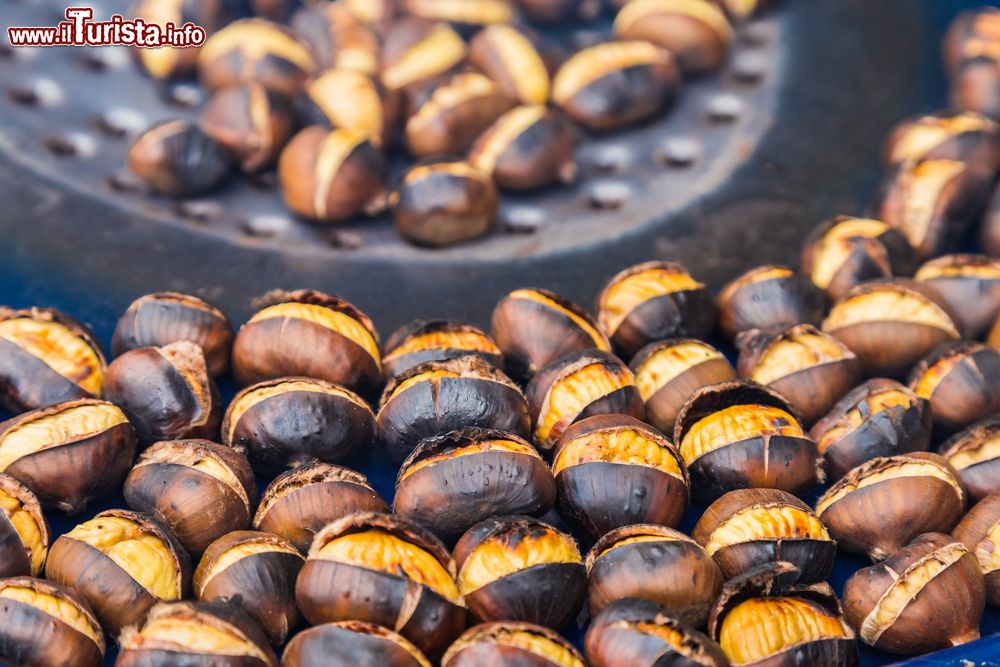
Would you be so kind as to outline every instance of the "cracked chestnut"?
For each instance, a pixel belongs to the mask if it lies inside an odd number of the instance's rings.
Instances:
[[[443,544],[430,533],[417,525],[396,516],[374,513],[356,513],[329,524],[316,535],[296,584],[296,601],[304,617],[313,624],[347,620],[358,620],[394,628],[432,658],[440,655],[465,627],[466,611],[455,577],[456,566]]]
[[[965,339],[981,339],[1000,314],[1000,260],[983,255],[958,254],[939,257],[926,262],[916,273],[915,280],[929,284],[938,291],[954,315],[954,321]]]
[[[442,658],[442,667],[502,667],[510,665],[521,667],[585,667],[585,662],[574,646],[564,638],[548,628],[529,623],[507,621],[481,624],[469,629],[450,646]]]
[[[795,493],[805,492],[818,480],[818,454],[815,443],[808,436],[790,404],[774,391],[750,381],[735,381],[705,387],[694,394],[681,410],[674,428],[674,437],[691,477],[691,489],[696,498],[705,501],[715,500],[725,492],[741,488],[775,488]]]
[[[939,346],[915,366],[910,375],[910,388],[919,396],[928,401],[934,424],[946,431],[956,431],[1000,411],[1000,350],[977,342],[960,341]]]
[[[577,422],[568,428],[556,445],[552,466],[558,492],[557,500],[560,517],[593,541],[615,528],[640,523],[677,526],[682,518],[688,502],[688,475],[680,454],[666,436],[636,419],[625,415],[597,415]]]
[[[220,185],[229,175],[233,165],[231,157],[224,147],[193,122],[186,120],[167,120],[148,129],[131,144],[126,155],[126,165],[131,172],[156,193],[174,197],[184,197],[206,193]]]
[[[391,334],[386,341],[382,363],[384,376],[387,381],[422,363],[433,361],[443,361],[469,354],[478,356],[488,363],[498,368],[503,368],[503,354],[492,338],[479,328],[467,324],[441,320],[414,320],[404,325]]]
[[[232,327],[229,320],[221,310],[196,296],[174,292],[157,292],[140,297],[132,302],[118,321],[112,338],[111,347],[113,355],[117,357],[133,349],[145,347],[162,347],[177,341],[188,341],[198,344],[204,352],[209,373],[214,377],[225,374],[229,366],[229,359],[233,336]]]
[[[753,329],[768,329],[799,324],[820,324],[826,307],[826,298],[823,292],[806,277],[788,267],[776,265],[765,265],[750,270],[725,285],[718,295],[719,326],[723,334],[734,341],[739,333]]]
[[[992,416],[967,428],[942,444],[940,452],[956,470],[971,499],[978,501],[1000,490],[1000,416]]]
[[[90,330],[75,320],[53,309],[34,308],[19,310],[0,307],[0,406],[14,414],[74,399],[100,396],[106,367],[103,350]]]
[[[965,509],[966,493],[954,468],[940,455],[924,452],[875,458],[855,468],[831,487],[816,502],[816,513],[843,550],[870,556],[873,561],[882,560],[908,543],[921,533],[949,531],[959,521]]]
[[[382,665],[386,667],[431,667],[431,663],[418,648],[403,636],[386,627],[359,621],[342,621],[322,624],[300,632],[287,645],[282,656],[282,666],[287,667],[354,667],[358,665]]]
[[[887,141],[885,149],[885,162],[890,165],[911,161],[918,161],[930,159],[956,160],[969,164],[973,168],[993,175],[1000,166],[1000,126],[995,122],[977,113],[961,111],[947,111],[939,113],[925,115],[905,120],[894,128]]]
[[[421,440],[459,429],[475,426],[511,433],[525,438],[530,426],[528,402],[518,386],[501,371],[473,354],[442,361],[430,361],[416,366],[389,381],[381,398],[376,423],[377,438],[394,461],[399,462],[407,458]]]
[[[217,387],[208,372],[206,358],[200,346],[188,341],[178,341],[162,347],[147,347],[128,351],[115,359],[108,367],[104,385],[104,397],[120,407],[134,427],[141,447],[162,440],[190,438],[213,438],[217,436],[222,410]]]
[[[389,506],[371,486],[365,476],[350,469],[318,462],[314,462],[286,472],[274,479],[264,492],[252,523],[254,529],[278,535],[289,541],[302,553],[307,553],[314,537],[325,525],[357,512],[370,512],[389,513]]]
[[[245,84],[228,87],[215,92],[204,107],[200,119],[201,128],[227,150],[240,170],[249,173],[257,172],[271,166],[291,137],[296,121],[291,104],[285,97],[272,92],[258,84],[250,82]]]
[[[20,576],[38,576],[46,559],[50,541],[50,531],[39,502],[34,493],[26,486],[13,477],[0,472],[0,578]]]
[[[588,577],[588,604],[591,615],[596,615],[614,601],[629,598],[652,600],[662,605],[676,618],[693,627],[701,626],[708,617],[709,611],[720,592],[724,578],[717,564],[693,539],[674,529],[650,524],[639,524],[613,530],[596,542],[587,555],[586,562]]]
[[[733,37],[733,31],[723,10],[709,0],[632,0],[623,6],[614,21],[613,32],[617,38],[627,40],[644,40],[669,50],[676,58],[681,70],[687,73],[702,73],[717,69],[725,63]]]
[[[344,0],[343,5],[355,18],[379,33],[382,34],[386,28],[391,26],[394,19],[399,18],[401,11],[400,0]]]
[[[377,333],[370,319],[350,303],[338,297],[311,290],[287,292],[278,290],[267,293],[258,304],[259,309],[237,333],[233,348],[233,371],[240,384],[248,385],[270,379],[289,376],[311,377],[342,385],[365,396],[374,393],[381,380],[380,356]]]
[[[623,358],[632,358],[642,348],[652,342],[678,337],[705,338],[711,333],[715,325],[716,312],[711,292],[705,285],[694,279],[683,265],[673,262],[651,261],[628,268],[613,277],[598,296],[596,307],[597,321]]]
[[[405,460],[398,473],[393,513],[425,526],[446,542],[453,542],[473,525],[492,516],[518,514],[540,516],[552,509],[556,496],[556,485],[548,466],[532,445],[522,438],[500,431],[477,428],[466,428],[422,441]]]
[[[966,546],[948,535],[930,532],[918,537],[884,561],[858,571],[845,582],[843,598],[846,617],[863,642],[880,650],[901,655],[916,655],[963,644],[980,638],[979,627],[985,604],[985,585],[979,562]]]
[[[201,27],[210,35],[231,21],[244,17],[246,8],[228,0],[138,0],[130,5],[128,16],[145,20],[147,24],[154,23],[162,26],[169,22],[178,28],[189,22]],[[183,78],[193,73],[197,65],[200,47],[176,48],[163,46],[156,48],[133,48],[132,53],[144,71],[154,79],[162,80]]]
[[[550,74],[548,65],[530,37],[523,31],[511,25],[491,25],[481,30],[470,40],[468,58],[470,64],[496,82],[507,95],[524,106],[544,105],[548,102],[550,90]]]
[[[146,515],[130,511],[113,509],[102,512],[57,538],[50,549],[44,573],[48,580],[73,589],[89,603],[104,628],[111,636],[118,636],[124,627],[139,624],[156,602],[182,599],[187,590],[190,574],[190,558],[170,531]]]
[[[380,65],[380,45],[378,37],[370,27],[355,17],[344,3],[331,2],[308,5],[295,13],[290,22],[290,27],[308,46],[321,72],[336,71],[352,71],[370,76],[377,76]]]
[[[978,502],[954,528],[951,535],[962,542],[978,561],[984,576],[988,603],[994,606],[1000,607],[1000,493],[993,493]]]
[[[380,83],[368,74],[348,69],[331,69],[324,72],[309,83],[300,98],[299,108],[306,123],[348,130],[367,137],[376,148],[385,149],[391,142],[398,114],[398,96],[388,94]]]
[[[298,623],[299,615],[294,596],[295,580],[304,562],[303,556],[292,544],[272,534],[249,531],[235,531],[222,536],[208,546],[193,575],[193,594],[199,601],[238,600],[243,609],[263,630],[271,644],[277,646],[283,644],[290,631]]]
[[[458,588],[472,614],[481,621],[522,621],[552,628],[565,627],[575,618],[584,601],[587,583],[587,575],[579,549],[573,538],[541,520],[523,516],[492,517],[475,525],[466,532],[455,546],[453,554],[458,568]]]
[[[593,667],[654,667],[667,664],[679,667],[728,667],[729,663],[719,644],[677,619],[666,607],[652,600],[628,598],[613,602],[592,619],[584,638],[584,646],[588,662]]]
[[[462,29],[474,29],[480,26],[509,23],[517,17],[512,0],[466,0],[462,2],[440,2],[440,0],[400,0],[402,9],[409,14],[426,20],[445,21]]]
[[[391,91],[414,89],[455,69],[466,59],[467,47],[462,37],[446,23],[426,21],[416,17],[406,17],[392,22],[385,33],[382,44],[382,64],[381,81]]]
[[[207,440],[175,440],[158,442],[144,451],[124,482],[123,494],[129,508],[149,515],[168,528],[190,554],[200,554],[216,539],[232,531],[245,529],[249,526],[257,495],[253,474],[244,456],[236,450]]]

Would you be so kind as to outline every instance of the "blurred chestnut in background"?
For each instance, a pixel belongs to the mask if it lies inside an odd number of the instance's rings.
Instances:
[[[798,324],[809,324],[818,325],[822,318],[826,305],[824,293],[807,278],[787,267],[774,265],[767,265],[752,269],[725,285],[718,295],[719,326],[724,335],[733,341],[740,332],[752,329],[767,329]]]
[[[983,255],[959,254],[939,257],[926,262],[916,273],[915,280],[929,284],[938,291],[953,314],[956,324],[964,338],[977,339],[984,335],[1000,314],[1000,260]]]
[[[157,292],[140,297],[131,303],[118,321],[112,337],[111,348],[114,356],[119,356],[130,350],[145,347],[161,347],[177,341],[188,341],[198,344],[204,352],[209,373],[214,377],[222,375],[228,370],[230,353],[233,337],[232,327],[226,315],[216,307],[196,296],[174,292]]]
[[[92,502],[117,492],[134,460],[136,449],[136,433],[123,412],[113,404],[95,399],[79,399],[24,413],[0,424],[0,470],[17,479],[32,489],[44,506],[53,507],[69,514],[81,512]]]
[[[928,401],[934,424],[946,430],[954,431],[994,414],[1000,407],[1000,350],[981,343],[961,341],[939,346],[915,366],[910,375],[910,388],[919,396]]]
[[[101,395],[106,363],[102,348],[90,330],[75,320],[53,309],[34,308],[18,310],[0,306],[0,406],[12,414],[49,406],[59,402]]]
[[[507,621],[476,625],[465,632],[446,650],[441,663],[442,667],[481,667],[485,665],[517,665],[521,667],[586,667],[582,657],[571,643],[550,629],[530,623]]]
[[[868,555],[875,561],[884,559],[922,533],[950,531],[963,515],[966,502],[966,494],[954,468],[942,456],[925,452],[873,459],[855,468],[826,491],[816,502],[816,513],[844,551]]]
[[[957,66],[951,77],[951,105],[962,110],[980,113],[994,119],[1000,118],[1000,62],[996,59],[995,55],[982,55],[964,59]]]
[[[371,28],[351,13],[351,9],[345,3],[337,2],[309,3],[293,15],[289,26],[307,45],[320,71],[324,73],[331,70],[352,71],[371,76],[377,76],[380,64],[380,47],[379,38]]]
[[[995,415],[969,427],[951,438],[941,445],[940,452],[956,470],[971,499],[976,502],[1000,490],[1000,416]]]
[[[202,111],[200,122],[201,128],[227,150],[242,171],[250,173],[259,171],[272,165],[292,135],[296,121],[290,102],[284,97],[269,91],[261,85],[251,82],[218,90],[211,97]]]
[[[997,53],[1000,48],[1000,40],[996,36],[997,27],[1000,26],[1000,9],[984,6],[973,10],[960,13],[950,24],[942,40],[944,61],[947,70],[951,73],[961,65],[963,61]]]
[[[457,3],[441,2],[437,0],[398,0],[403,10],[411,15],[430,20],[446,21],[461,28],[473,29],[479,26],[510,22],[516,18],[513,0],[469,0]]]
[[[478,356],[488,363],[498,368],[503,367],[503,354],[490,336],[479,328],[467,324],[442,320],[414,320],[402,326],[390,335],[385,344],[382,362],[384,378],[388,380],[420,364],[431,361],[442,361],[470,354]]]
[[[34,493],[26,486],[13,477],[0,473],[0,578],[20,576],[38,576],[45,561],[50,541],[50,531],[39,502]]]
[[[552,469],[557,484],[559,515],[593,541],[617,527],[640,523],[676,526],[682,519],[688,500],[688,475],[680,454],[666,436],[628,415],[597,415],[577,422],[568,428],[557,444],[553,458]]]
[[[224,181],[232,169],[232,158],[224,147],[191,121],[185,120],[169,120],[158,124],[145,131],[129,146],[126,156],[126,164],[129,170],[156,193],[174,197],[184,197],[201,194],[214,189]]]
[[[708,617],[711,606],[719,594],[724,578],[718,566],[693,539],[674,529],[650,524],[639,524],[613,530],[596,542],[586,557],[589,611],[594,616],[614,601],[629,598],[652,600],[662,605],[679,620],[693,627],[701,626]]]
[[[1000,560],[997,556],[997,545],[1000,545],[1000,493],[993,493],[975,504],[951,532],[955,538],[962,542],[970,552],[976,557],[985,578],[987,602],[994,606],[1000,606]]]
[[[931,159],[956,160],[969,164],[972,169],[987,174],[994,174],[1000,166],[1000,125],[978,113],[963,111],[945,111],[907,119],[896,125],[885,144],[885,162],[890,165],[911,161],[919,161]]]
[[[314,626],[295,635],[285,648],[282,657],[282,665],[286,667],[352,667],[357,665],[378,664],[387,667],[431,667],[431,663],[417,647],[404,637],[390,629],[379,625],[358,621],[341,621]]]
[[[163,26],[169,22],[179,28],[189,22],[202,28],[210,35],[231,21],[245,17],[246,9],[240,3],[227,0],[137,0],[129,7],[127,16],[142,19],[148,24],[153,23]],[[200,47],[167,47],[149,48],[133,47],[132,52],[144,71],[153,78],[159,80],[180,78],[192,74],[196,68]]]
[[[505,94],[523,105],[544,105],[548,102],[550,90],[550,73],[547,63],[527,34],[513,25],[494,24],[479,31],[469,42],[468,63],[498,83]]]
[[[632,0],[622,6],[615,19],[613,31],[617,39],[644,40],[665,48],[675,55],[681,69],[686,73],[701,73],[720,68],[726,59],[733,36],[733,31],[725,14],[718,6],[709,0]]]
[[[448,24],[428,21],[415,17],[404,17],[392,22],[385,32],[382,42],[382,62],[381,81],[391,91],[415,88],[449,72],[459,66],[465,59],[467,52],[467,44]],[[357,0],[357,4],[368,3],[368,0]]]
[[[931,443],[932,425],[928,403],[906,387],[892,380],[879,378],[870,380],[855,388],[842,398],[829,413],[815,424],[810,432],[822,457],[825,471],[831,481],[837,481],[853,468],[874,458],[927,450]]]
[[[380,83],[367,74],[349,69],[331,69],[324,72],[309,83],[299,99],[300,112],[306,123],[314,125],[328,125],[332,128],[349,130],[367,137],[377,149],[386,149],[391,142],[398,113],[398,96],[388,94]],[[328,7],[336,7],[335,3],[329,3]]]
[[[564,20],[577,18],[585,20],[593,19],[601,10],[603,3],[599,0],[518,0],[518,4],[522,10],[531,20],[542,23],[557,23]]]

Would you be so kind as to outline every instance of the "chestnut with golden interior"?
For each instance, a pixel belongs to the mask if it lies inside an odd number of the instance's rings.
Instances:
[[[551,88],[549,68],[536,46],[525,32],[511,25],[491,25],[481,30],[470,40],[468,59],[469,64],[493,79],[508,96],[527,106],[544,105],[548,102]]]
[[[574,646],[564,638],[548,628],[529,623],[509,621],[479,624],[469,629],[450,646],[442,658],[441,667],[502,667],[506,665],[517,665],[521,667],[585,667],[585,662]]]
[[[349,69],[329,69],[310,82],[300,97],[303,117],[308,123],[353,131],[369,138],[376,148],[383,149],[391,140],[399,114],[399,102],[398,95],[388,93],[381,84],[369,74]],[[337,6],[331,4],[319,6],[332,8]]]
[[[1000,491],[986,497],[973,507],[951,532],[955,538],[962,542],[977,559],[985,579],[987,602],[994,606],[1000,606]]]
[[[734,341],[739,333],[752,329],[768,329],[799,324],[819,325],[826,307],[826,295],[805,276],[783,265],[764,265],[750,270],[736,278],[723,287],[716,300],[719,317],[719,327],[724,335]]]
[[[1000,260],[984,255],[958,254],[939,257],[926,262],[916,273],[915,280],[929,284],[939,292],[954,315],[954,321],[965,339],[981,339],[995,322],[1000,311]]]
[[[955,160],[967,163],[975,170],[992,173],[1000,166],[1000,127],[997,123],[978,113],[966,111],[946,111],[907,119],[895,126],[886,143],[884,160],[888,165],[932,159]]]
[[[977,501],[1000,490],[1000,416],[993,416],[969,427],[943,443],[939,451],[954,468],[972,500]]]
[[[465,41],[448,24],[428,21],[415,17],[403,17],[391,23],[385,32],[382,42],[382,63],[381,80],[390,91],[398,91],[419,86],[456,68],[465,60],[467,49]]]
[[[290,27],[307,45],[321,73],[317,79],[332,71],[349,71],[376,77],[380,67],[380,40],[374,30],[356,17],[344,3],[325,3],[305,6],[294,14],[289,23]]]
[[[382,363],[384,377],[387,381],[419,364],[431,361],[442,361],[469,354],[476,355],[497,368],[503,368],[503,354],[490,335],[478,328],[467,324],[442,320],[414,320],[404,325],[392,333],[386,341]]]
[[[569,427],[556,446],[552,466],[558,492],[557,500],[560,516],[575,528],[595,540],[614,528],[640,523],[676,526],[682,519],[688,500],[688,475],[680,454],[666,436],[632,417],[608,414],[586,418]]]
[[[443,544],[437,538],[417,525],[396,516],[373,513],[356,513],[333,522],[317,533],[296,583],[296,602],[304,617],[312,624],[346,620],[360,620],[393,628],[431,657],[440,655],[465,626],[465,604],[455,579],[456,566]]]
[[[513,0],[467,0],[463,2],[440,2],[440,0],[398,0],[402,10],[411,15],[429,20],[445,21],[463,28],[474,29],[481,26],[509,23],[517,18],[516,11]]]
[[[199,122],[201,128],[227,150],[240,170],[247,173],[255,173],[267,168],[273,164],[293,133],[297,120],[290,102],[282,95],[273,92],[258,83],[249,82],[219,90],[213,93],[202,111]]]
[[[1000,408],[1000,350],[977,342],[960,341],[940,345],[915,366],[910,375],[910,388],[919,396],[928,401],[934,424],[947,431],[956,431],[972,423],[994,415]]]
[[[624,5],[618,13],[612,30],[618,39],[645,40],[667,49],[675,55],[682,70],[686,73],[700,73],[717,69],[725,62],[734,34],[725,13],[716,3],[703,0],[634,0]]]
[[[34,493],[26,486],[13,477],[0,472],[0,578],[20,576],[38,576],[47,556],[50,539],[50,531],[39,502]]]
[[[294,636],[283,651],[282,664],[286,667],[328,667],[332,665],[382,665],[386,667],[431,667],[431,663],[417,647],[404,637],[390,629],[379,625],[358,621],[340,621],[318,625],[303,631]]]
[[[843,601],[846,617],[863,642],[880,650],[901,655],[917,655],[962,644],[979,638],[979,627],[985,604],[985,585],[979,562],[966,546],[948,535],[929,532],[918,537],[884,561],[858,571],[847,580],[844,587]]]

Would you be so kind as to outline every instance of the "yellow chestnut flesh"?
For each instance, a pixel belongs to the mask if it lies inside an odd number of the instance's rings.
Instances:
[[[222,624],[207,623],[198,617],[165,616],[149,620],[138,633],[121,641],[125,649],[141,649],[146,642],[155,646],[166,643],[178,651],[217,656],[244,656],[256,658],[265,664],[271,663],[265,653],[254,643],[230,627]]]
[[[582,563],[582,559],[575,542],[569,537],[553,530],[542,533],[528,535],[515,542],[508,542],[501,537],[488,539],[473,550],[465,560],[459,573],[458,582],[462,595],[468,595],[485,586],[503,577],[535,566],[553,563]]]
[[[964,448],[947,457],[949,462],[959,471],[981,462],[1000,458],[1000,434],[974,447]]]
[[[52,414],[41,414],[34,418],[24,419],[6,432],[0,440],[0,473],[20,458],[41,451],[86,438],[106,431],[128,420],[121,410],[109,403],[90,403],[75,406]]]
[[[892,321],[926,325],[944,329],[958,339],[959,334],[947,313],[930,300],[913,292],[905,291],[887,290],[883,291],[866,292],[844,299],[834,306],[823,325],[825,331],[838,329],[865,322],[882,321]]]
[[[925,160],[915,165],[912,170],[907,195],[903,202],[899,229],[914,245],[919,245],[926,236],[927,227],[932,221],[934,210],[939,200],[941,192],[948,183],[968,169],[964,163],[952,160]]]
[[[601,44],[580,51],[563,65],[557,74],[553,83],[553,100],[562,107],[579,92],[595,81],[614,71],[646,65],[671,66],[672,58],[669,52],[648,42],[640,41],[620,41]]]
[[[43,540],[42,530],[38,523],[32,515],[23,505],[19,499],[0,489],[0,513],[4,514],[13,527],[23,545],[29,550],[32,575],[37,575],[41,568],[46,556],[47,550]]]
[[[723,621],[720,633],[720,643],[723,650],[734,666],[753,663],[795,646],[815,641],[849,637],[849,632],[843,620],[835,616],[815,603],[795,597],[777,597],[773,598],[753,598],[741,603],[728,613]]]
[[[679,449],[688,466],[702,456],[727,445],[756,437],[773,436],[805,437],[802,427],[794,417],[786,411],[772,406],[751,404],[731,406],[697,421],[684,436]]]
[[[8,341],[44,363],[57,373],[92,395],[99,396],[101,392],[103,379],[102,364],[99,356],[86,340],[59,322],[38,320],[27,317],[19,317],[0,322],[0,337]]]
[[[877,238],[889,229],[888,225],[878,220],[858,218],[851,218],[838,223],[829,230],[820,241],[816,251],[816,260],[813,265],[811,278],[816,285],[824,289],[828,288],[839,270],[847,260],[854,248],[854,239],[863,238]]]
[[[550,435],[557,424],[568,417],[573,418],[596,399],[610,394],[632,383],[634,379],[631,372],[625,367],[610,369],[604,364],[599,362],[587,365],[561,378],[554,383],[544,401],[535,433],[537,442],[548,442]]]
[[[47,594],[30,588],[18,586],[8,586],[0,589],[0,600],[8,600],[28,605],[37,609],[49,616],[58,619],[92,640],[102,651],[104,647],[104,642],[102,630],[94,625],[76,606],[66,599]]]
[[[256,322],[276,318],[285,318],[305,320],[341,334],[364,349],[376,362],[380,361],[378,345],[371,333],[358,321],[346,314],[320,305],[294,302],[287,302],[268,307],[258,312],[249,321]],[[324,192],[325,188],[318,188]],[[322,162],[322,153],[319,160]]]
[[[617,429],[609,431],[600,431],[571,440],[561,448],[553,463],[553,473],[557,474],[567,468],[593,462],[604,462],[652,467],[679,479],[684,479],[680,466],[672,451],[661,443],[651,438],[648,434],[636,429]]]
[[[863,424],[865,420],[878,413],[898,407],[904,410],[913,406],[916,402],[916,398],[909,393],[898,389],[889,388],[870,395],[863,402],[847,411],[838,424],[824,433],[817,442],[819,452],[823,453],[831,446]]]
[[[248,60],[258,61],[269,55],[276,54],[307,72],[315,70],[315,62],[308,48],[284,31],[275,29],[271,24],[261,21],[242,21],[231,30],[222,30],[206,41],[199,54],[199,59],[203,62],[209,62],[221,57],[225,57],[229,52],[238,50],[246,56]]]
[[[946,356],[930,366],[921,374],[914,388],[915,393],[920,397],[929,400],[940,383],[954,367],[967,357],[956,354]]]
[[[814,333],[799,333],[791,337],[779,339],[765,351],[753,372],[752,379],[761,384],[768,384],[803,369],[852,357],[853,355],[835,340],[827,336]]]
[[[705,546],[706,552],[711,556],[724,547],[756,540],[777,539],[800,539],[831,540],[827,530],[817,518],[809,512],[797,507],[784,505],[770,505],[750,507],[738,512],[725,521],[712,533],[711,538]]]
[[[730,40],[733,31],[725,15],[714,3],[697,0],[634,0],[627,3],[619,12],[615,19],[614,28],[615,33],[626,33],[632,28],[633,24],[651,14],[660,13],[669,13],[687,17],[706,25],[724,40]]]
[[[397,90],[428,77],[447,71],[463,60],[466,53],[466,44],[458,34],[445,24],[435,25],[418,43],[409,48],[398,62],[388,66],[382,71],[382,81],[388,89]]]
[[[691,277],[686,271],[651,268],[630,275],[609,286],[602,300],[601,307],[601,325],[609,336],[613,336],[626,317],[637,307],[648,300],[677,292],[701,289],[705,286]]]
[[[663,347],[645,359],[642,364],[636,371],[636,384],[643,400],[647,401],[663,386],[689,369],[707,361],[724,358],[721,352],[707,344],[695,341],[690,341],[667,347]]]
[[[295,548],[275,540],[253,541],[243,542],[223,552],[213,561],[202,579],[201,588],[206,587],[213,577],[227,569],[243,559],[257,555],[272,553],[286,553],[302,557]]]
[[[470,156],[470,161],[473,166],[488,174],[492,174],[500,158],[516,139],[544,117],[548,111],[546,106],[524,106],[518,107],[503,115],[484,136],[483,142],[475,153]]]
[[[501,351],[488,337],[481,333],[473,331],[433,331],[409,338],[386,355],[386,361],[411,353],[435,349],[445,350],[450,349],[463,350],[500,355]]]
[[[926,122],[917,122],[913,127],[909,128],[893,146],[889,160],[893,163],[903,162],[909,159],[919,159],[927,155],[944,142],[961,134],[972,132],[996,133],[997,129],[996,124],[984,117],[973,113],[964,113],[947,117],[933,118]]]
[[[957,263],[949,264],[930,262],[920,268],[914,278],[919,281],[927,281],[948,278],[973,278],[985,280],[1000,280],[1000,264],[994,262],[979,264],[971,264]]]
[[[831,488],[829,492],[818,500],[816,508],[817,514],[821,516],[826,509],[852,492],[886,481],[910,477],[933,477],[944,481],[953,487],[960,500],[964,503],[964,492],[956,479],[944,468],[930,461],[906,461],[897,465],[874,472],[863,477],[855,483],[848,482],[848,478],[844,478],[843,482]]]
[[[498,629],[490,631],[489,642],[500,645],[520,649],[543,658],[556,667],[584,667],[584,663],[570,650],[561,644],[543,635],[520,629]]]

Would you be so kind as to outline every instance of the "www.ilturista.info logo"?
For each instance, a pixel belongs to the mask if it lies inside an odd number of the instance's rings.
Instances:
[[[115,45],[134,46],[144,48],[169,47],[198,47],[205,42],[207,34],[204,28],[189,22],[179,26],[170,21],[164,24],[151,23],[139,18],[129,19],[117,14],[106,21],[93,21],[93,9],[82,7],[70,7],[65,10],[66,20],[50,27],[10,27],[7,32],[11,47],[41,46],[96,46]]]

